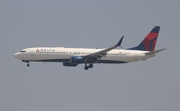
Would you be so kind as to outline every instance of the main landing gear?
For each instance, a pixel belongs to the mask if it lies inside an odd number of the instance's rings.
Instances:
[[[86,63],[84,69],[87,70],[90,68],[93,68],[93,64],[89,64],[89,65],[88,67]]]

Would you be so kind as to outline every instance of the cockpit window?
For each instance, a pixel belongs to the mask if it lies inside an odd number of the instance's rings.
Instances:
[[[27,51],[23,50],[21,51],[19,51],[23,53]]]

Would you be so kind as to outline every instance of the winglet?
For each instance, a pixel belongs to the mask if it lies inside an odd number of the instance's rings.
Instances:
[[[123,40],[124,36],[123,35],[117,44],[117,46],[121,46],[121,44]]]

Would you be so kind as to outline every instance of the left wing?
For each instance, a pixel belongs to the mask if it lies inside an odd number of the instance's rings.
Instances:
[[[101,58],[107,55],[107,51],[108,52],[111,50],[116,48],[121,45],[122,41],[124,37],[123,35],[122,37],[117,44],[111,47],[97,52],[84,56],[84,59],[88,61],[88,59],[95,59],[96,60]]]

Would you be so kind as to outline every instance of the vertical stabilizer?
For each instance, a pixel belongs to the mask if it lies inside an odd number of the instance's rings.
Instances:
[[[144,39],[138,46],[131,48],[128,49],[131,50],[137,50],[150,51],[154,51],[156,44],[156,43],[158,36],[160,28],[160,26],[155,26],[151,31]]]

